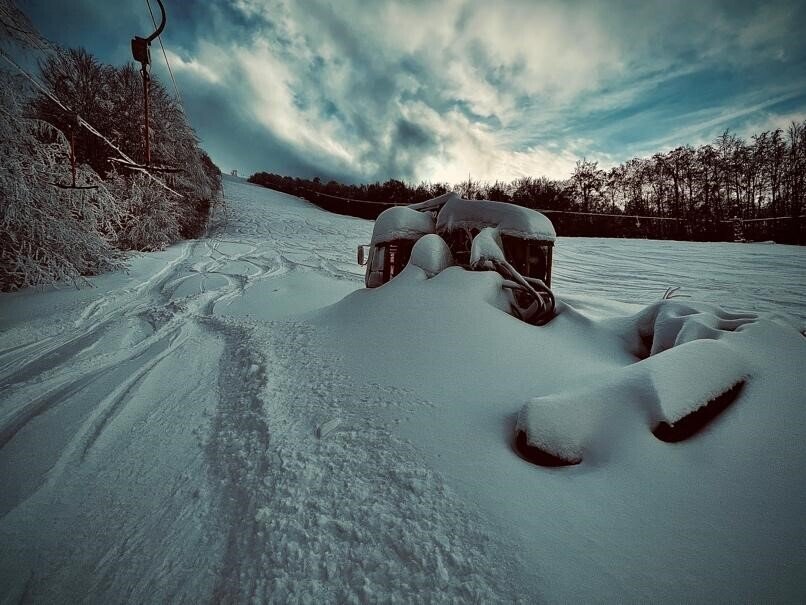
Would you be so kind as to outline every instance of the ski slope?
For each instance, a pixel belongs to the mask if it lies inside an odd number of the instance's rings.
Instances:
[[[329,214],[294,197],[225,178],[226,209],[207,238],[132,259],[131,271],[92,278],[94,288],[19,292],[0,296],[0,597],[3,602],[148,601],[392,602],[737,601],[799,598],[803,582],[806,496],[801,488],[806,434],[806,341],[799,332],[806,317],[806,254],[801,247],[560,238],[555,249],[554,287],[564,311],[546,328],[529,327],[503,312],[497,275],[450,268],[429,280],[414,266],[382,289],[363,290],[363,270],[354,263],[356,245],[370,242],[372,222]],[[672,302],[677,331],[718,341],[750,376],[738,400],[706,432],[676,445],[655,440],[621,375],[640,365],[631,349],[647,312],[670,285],[693,297]],[[548,469],[529,464],[512,451],[513,429],[524,405],[582,388],[595,395],[580,415],[603,409],[588,436],[579,437],[585,460],[575,467]]]

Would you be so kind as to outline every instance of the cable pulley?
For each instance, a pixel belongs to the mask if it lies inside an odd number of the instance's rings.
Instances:
[[[139,62],[143,68],[151,63],[150,50],[150,43],[161,34],[165,27],[166,21],[166,14],[161,0],[157,0],[161,14],[161,22],[154,33],[145,38],[135,36],[131,41],[132,54],[135,61]]]

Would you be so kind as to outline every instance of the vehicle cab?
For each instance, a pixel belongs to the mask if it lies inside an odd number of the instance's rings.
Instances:
[[[419,204],[389,208],[378,216],[376,221],[370,246],[359,246],[358,263],[366,266],[365,285],[372,288],[385,284],[400,272],[407,265],[415,242],[427,233],[436,233],[446,242],[452,253],[457,265],[470,269],[472,242],[484,228],[493,228],[499,237],[504,257],[518,273],[527,278],[538,279],[550,287],[553,248],[556,233],[549,219],[537,211],[507,203],[482,200],[464,200],[453,192]]]

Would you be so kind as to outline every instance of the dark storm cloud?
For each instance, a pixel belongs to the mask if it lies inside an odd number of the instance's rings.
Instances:
[[[416,123],[402,119],[397,122],[395,132],[396,135],[395,140],[406,148],[412,147],[416,150],[424,150],[433,147],[436,141],[434,135]]]
[[[523,174],[566,176],[579,156],[594,158],[606,164],[681,144],[703,142],[728,127],[745,134],[806,117],[806,53],[802,39],[806,18],[796,2],[579,2],[503,0],[494,4],[456,0],[408,3],[307,0],[231,0],[220,2],[166,0],[170,21],[163,37],[191,120],[213,158],[225,169],[237,168],[242,172],[267,171],[347,180],[404,179],[458,180],[466,177],[509,178]],[[45,36],[67,46],[83,45],[104,61],[120,63],[129,59],[129,38],[151,29],[145,2],[29,0],[22,5]],[[168,82],[159,46],[153,48],[155,74]]]

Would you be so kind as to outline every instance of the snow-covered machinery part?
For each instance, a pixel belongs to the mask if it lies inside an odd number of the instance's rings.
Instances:
[[[516,316],[529,323],[536,325],[545,325],[554,315],[555,299],[553,293],[543,280],[538,277],[524,276],[507,260],[502,242],[500,227],[484,227],[472,240],[470,255],[469,268],[473,270],[493,270],[499,273],[504,279],[503,287],[512,293],[512,308]],[[545,269],[545,265],[537,265],[542,271],[542,276],[547,277]]]
[[[475,270],[495,270],[505,278],[504,287],[511,291],[513,313],[526,322],[536,325],[545,325],[554,315],[555,298],[550,289],[553,246],[557,235],[549,219],[537,211],[503,202],[464,200],[456,196],[446,201],[437,215],[436,231],[448,244],[460,265]]]
[[[358,264],[367,266],[365,281],[366,287],[373,288],[385,284],[401,271],[409,261],[415,243],[426,234],[436,234],[446,243],[457,265],[470,270],[494,270],[504,278],[503,287],[510,291],[513,314],[532,325],[543,325],[554,316],[555,298],[550,289],[553,245],[556,238],[554,227],[544,215],[536,211],[507,203],[482,200],[464,200],[454,193],[448,193],[437,198],[409,206],[393,207],[381,213],[376,221],[370,246],[358,246]]]

